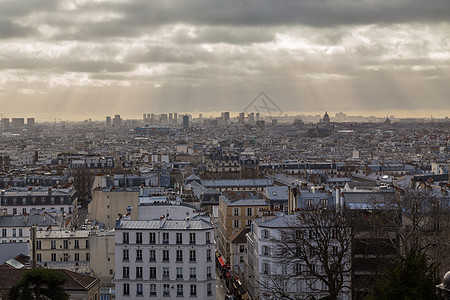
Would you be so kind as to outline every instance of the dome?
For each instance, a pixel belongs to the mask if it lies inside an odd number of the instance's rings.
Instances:
[[[450,271],[448,272],[444,275],[443,282],[443,287],[447,289],[450,289]]]

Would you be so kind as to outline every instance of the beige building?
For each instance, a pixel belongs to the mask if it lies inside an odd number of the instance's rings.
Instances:
[[[48,230],[46,231],[37,231],[36,236],[36,259],[39,264],[53,269],[62,268],[68,269],[74,271],[86,273],[90,272],[89,262],[90,258],[89,230],[83,230],[72,231],[64,230]]]
[[[253,219],[260,216],[262,211],[266,211],[270,210],[270,204],[263,199],[238,199],[233,201],[223,194],[219,199],[219,206],[218,213],[219,217],[218,234],[217,239],[218,243],[218,247],[222,254],[227,260],[229,263],[231,249],[230,236],[246,227],[250,227]]]
[[[100,279],[102,288],[105,287],[114,287],[114,283],[112,283],[112,278],[113,280],[115,270],[114,269],[114,251],[115,247],[114,234],[114,229],[109,231],[97,231],[93,232],[89,235],[90,257],[90,268],[93,273],[93,276]]]
[[[123,215],[126,211],[127,205],[136,208],[138,204],[139,188],[95,188],[92,192],[92,200],[88,206],[88,220],[96,220],[104,224],[105,224],[105,229],[112,229],[115,227],[115,223],[119,213]],[[132,210],[130,218],[134,220],[137,218],[137,209]]]

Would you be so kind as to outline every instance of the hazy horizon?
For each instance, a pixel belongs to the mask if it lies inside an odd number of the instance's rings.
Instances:
[[[55,118],[79,120],[91,116],[111,115],[138,116],[143,113],[243,111],[260,91],[265,91],[283,112],[315,113],[332,112],[362,112],[368,116],[395,115],[417,117],[444,117],[450,115],[450,0],[360,0],[288,0],[281,3],[265,0],[156,0],[145,2],[137,0],[46,0],[31,2],[12,0],[0,0],[0,112],[4,117],[23,116],[50,119]]]

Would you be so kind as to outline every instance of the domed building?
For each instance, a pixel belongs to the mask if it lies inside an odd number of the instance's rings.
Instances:
[[[323,117],[322,122],[325,123],[330,123],[330,118],[327,112],[326,112]]]

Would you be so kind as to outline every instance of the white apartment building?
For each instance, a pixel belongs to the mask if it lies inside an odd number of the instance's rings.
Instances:
[[[214,229],[213,225],[208,217],[196,215],[193,208],[182,205],[172,205],[168,203],[151,203],[143,200],[138,207],[138,220],[131,220],[127,217],[118,220],[115,230],[115,284],[116,298],[123,299],[194,299],[216,299]]]
[[[305,265],[298,262],[293,262],[289,264],[282,264],[273,256],[278,246],[272,241],[280,237],[280,229],[285,228],[291,224],[295,224],[296,215],[288,215],[282,214],[271,219],[262,218],[253,220],[251,230],[247,235],[247,254],[245,262],[245,271],[244,282],[252,298],[259,299],[277,299],[270,291],[275,286],[282,289],[290,298],[297,299],[308,299],[312,296],[319,300],[327,294],[318,290],[326,290],[324,283],[309,277]],[[346,288],[337,298],[341,300],[346,300],[351,298],[350,288]],[[317,261],[316,269],[320,270],[321,266],[319,261]],[[350,274],[348,274],[347,282],[350,282]]]

